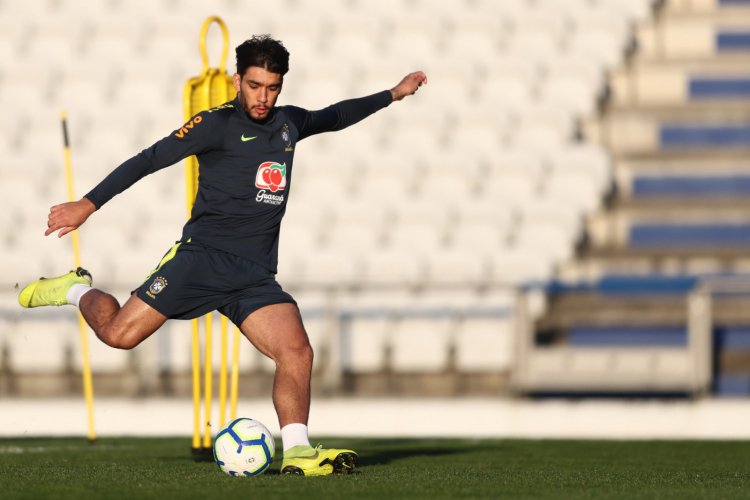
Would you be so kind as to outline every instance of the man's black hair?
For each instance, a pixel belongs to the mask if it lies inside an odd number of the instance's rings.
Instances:
[[[237,73],[241,76],[243,76],[248,67],[255,66],[263,68],[270,72],[285,75],[289,69],[289,53],[280,41],[273,39],[267,34],[255,35],[235,48]]]

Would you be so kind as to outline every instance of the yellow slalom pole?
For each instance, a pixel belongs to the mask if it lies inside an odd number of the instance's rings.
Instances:
[[[82,374],[84,395],[86,400],[88,423],[88,440],[93,443],[96,439],[96,434],[94,420],[94,409],[92,376],[90,362],[90,354],[88,340],[88,327],[80,311],[77,312],[78,317],[81,343],[82,363]],[[61,117],[64,145],[64,156],[68,201],[75,201],[75,195],[74,191],[72,162],[66,112],[62,110]],[[78,235],[78,231],[76,229],[70,233],[72,242],[74,265],[76,269],[80,266],[80,247]]]
[[[194,454],[199,454],[201,449],[200,418],[200,404],[201,400],[200,379],[200,360],[199,337],[199,327],[198,318],[191,320],[192,334],[192,375],[193,397],[193,431],[192,450]]]
[[[203,446],[204,450],[210,449],[212,444],[211,422],[212,406],[212,376],[213,372],[212,337],[212,313],[205,314],[205,326],[206,330],[205,337],[205,345],[204,350],[205,356],[204,367],[205,373],[204,386],[205,408],[205,424],[203,440]]]
[[[224,103],[228,100],[233,87],[232,77],[226,73],[226,61],[229,51],[229,34],[226,24],[217,15],[206,18],[200,30],[199,48],[203,64],[201,74],[188,80],[183,87],[183,107],[185,121],[199,112]],[[211,386],[212,368],[210,352],[211,347],[211,317],[206,315],[206,357],[204,393],[206,399],[205,434],[201,437],[201,419],[200,358],[200,340],[197,318],[194,322],[192,342],[193,346],[193,387],[194,421],[193,452],[198,454],[210,451],[212,439],[210,431],[211,403]],[[199,164],[195,155],[186,159],[186,197],[188,213],[192,210],[198,187]],[[218,24],[223,40],[220,64],[218,68],[210,68],[206,40],[209,28],[214,23]],[[227,405],[224,398],[222,407]],[[221,420],[226,416],[222,413]]]
[[[237,419],[238,382],[239,384],[239,361],[240,339],[240,331],[236,326],[234,330],[233,347],[232,368],[231,375],[230,398],[230,420]]]
[[[227,387],[227,362],[228,336],[227,332],[228,328],[228,322],[226,316],[221,315],[220,331],[221,339],[220,377],[219,392],[219,427],[223,428],[226,422]]]

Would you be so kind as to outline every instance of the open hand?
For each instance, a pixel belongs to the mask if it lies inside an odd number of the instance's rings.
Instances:
[[[67,202],[51,207],[47,224],[48,228],[45,232],[46,237],[55,231],[59,230],[58,238],[78,228],[96,209],[95,205],[87,198],[83,198],[74,202]]]

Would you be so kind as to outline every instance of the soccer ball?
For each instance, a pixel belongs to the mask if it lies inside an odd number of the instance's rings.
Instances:
[[[255,476],[264,472],[271,464],[275,450],[274,441],[270,431],[259,421],[248,418],[237,418],[219,431],[214,441],[213,450],[215,460],[221,470],[232,476]]]

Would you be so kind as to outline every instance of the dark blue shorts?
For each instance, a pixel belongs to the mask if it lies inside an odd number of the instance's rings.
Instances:
[[[274,274],[257,264],[241,257],[191,241],[176,243],[162,259],[158,266],[135,292],[139,298],[170,319],[190,319],[199,317],[214,310],[218,310],[238,326],[254,311],[264,306],[281,303],[296,303],[292,297],[282,289],[275,279]]]

